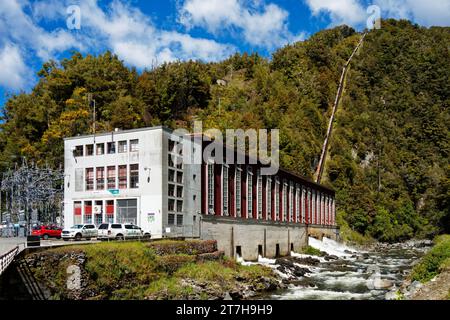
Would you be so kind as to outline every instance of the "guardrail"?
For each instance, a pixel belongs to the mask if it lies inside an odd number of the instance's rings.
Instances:
[[[11,263],[14,259],[14,257],[18,254],[19,250],[19,246],[16,247],[4,254],[0,256],[0,275],[2,274]]]

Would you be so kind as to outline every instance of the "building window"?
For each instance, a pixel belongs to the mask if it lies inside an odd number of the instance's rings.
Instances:
[[[173,212],[175,211],[175,200],[173,199],[168,199],[168,211]]]
[[[95,201],[94,211],[95,217],[94,217],[96,226],[97,225],[99,225],[103,223],[103,201]]]
[[[253,193],[252,195],[253,188],[253,184],[252,182],[253,178],[253,174],[251,173],[249,168],[248,167],[247,174],[247,208],[248,213],[247,217],[253,217]]]
[[[100,144],[96,144],[96,155],[103,155],[105,150],[104,149],[105,146],[104,143],[98,143]]]
[[[108,166],[107,169],[107,188],[110,189],[116,189],[116,167],[114,166]]]
[[[175,156],[174,156],[170,154],[168,154],[168,166],[171,167],[175,167],[173,159]]]
[[[92,201],[85,201],[84,214],[85,214],[84,219],[84,223],[92,223]]]
[[[76,192],[80,192],[84,191],[83,186],[83,172],[84,172],[83,168],[76,168],[75,171],[75,190]]]
[[[275,219],[273,220],[279,220],[279,217],[280,201],[279,193],[280,183],[277,177],[275,185]]]
[[[266,197],[267,211],[266,209],[267,215],[267,219],[270,220],[271,220],[272,210],[271,205],[272,207],[271,189],[272,191],[272,180],[269,178],[267,178],[266,183]]]
[[[177,157],[176,159],[177,163],[176,164],[176,168],[181,170],[182,168],[183,170],[183,161],[182,157]]]
[[[137,164],[131,164],[130,167],[130,188],[138,188],[139,186],[139,165]]]
[[[283,199],[282,197],[283,213],[283,221],[287,221],[287,213],[288,215],[287,208],[287,201],[288,189],[288,185],[284,179],[283,182],[283,186],[282,193]]]
[[[177,172],[177,183],[183,183],[183,173],[181,172]]]
[[[221,167],[223,168],[222,175],[222,182],[223,208],[223,214],[224,216],[228,216],[229,214],[228,210],[229,204],[228,189],[228,168],[225,164]]]
[[[175,223],[175,214],[168,214],[168,225],[174,225]]]
[[[168,195],[171,197],[175,197],[175,185],[171,184],[169,184],[168,187]]]
[[[94,152],[94,148],[93,144],[88,144],[90,145],[86,145],[86,153],[85,151],[86,156],[92,156]]]
[[[119,141],[118,144],[119,144],[118,147],[118,152],[121,153],[126,153],[127,151],[127,141]]]
[[[97,167],[96,170],[96,184],[97,190],[103,190],[105,186],[105,171],[104,167]]]
[[[297,183],[296,186],[296,191],[295,195],[296,207],[296,219],[297,223],[300,223],[301,221],[301,215],[300,198],[301,190],[299,185]]]
[[[210,214],[214,214],[214,164],[208,164],[208,213]]]
[[[137,222],[137,199],[121,199],[116,201],[117,203],[117,208],[116,212],[117,216],[117,223],[127,223],[136,224]]]
[[[170,139],[169,138],[168,145],[168,151],[170,152],[174,152],[175,144],[176,142]]]
[[[81,224],[82,222],[81,218],[82,212],[82,205],[81,201],[75,201],[74,204],[74,224]]]
[[[130,152],[134,152],[138,151],[139,140],[137,139],[132,139],[134,140],[130,140]]]
[[[177,192],[176,196],[179,198],[183,198],[183,187],[181,186],[177,186]]]
[[[176,204],[177,206],[176,211],[180,213],[183,212],[183,201],[181,200],[177,200]]]
[[[115,154],[116,152],[116,143],[114,142],[108,142],[107,145],[107,153],[110,154]]]
[[[177,215],[177,226],[179,226],[183,225],[183,215]]]
[[[125,165],[121,165],[118,167],[119,173],[119,189],[126,189],[127,187],[127,166]]]
[[[262,219],[262,191],[263,179],[261,175],[260,169],[258,169],[257,172],[257,203],[258,209],[257,207],[258,213],[258,219]]]
[[[92,168],[86,168],[86,175],[85,173],[86,181],[86,191],[94,190],[94,169]]]
[[[109,223],[114,223],[114,200],[107,200],[106,203],[106,222]]]
[[[175,171],[170,169],[169,168],[168,180],[171,182],[175,182]]]
[[[74,157],[82,157],[83,155],[83,146],[81,145],[77,146],[76,146],[74,151],[73,154],[74,152]]]
[[[305,223],[306,221],[306,214],[305,199],[306,189],[303,187],[301,187],[301,209],[302,223]]]
[[[236,199],[236,215],[237,217],[241,217],[241,172],[242,170],[238,167],[236,167],[235,178],[236,188],[235,186],[236,193],[235,197]]]
[[[290,182],[289,187],[289,212],[290,216],[289,217],[289,221],[293,222],[294,218],[294,186],[293,182]]]

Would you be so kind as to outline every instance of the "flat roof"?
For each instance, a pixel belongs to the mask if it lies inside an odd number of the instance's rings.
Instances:
[[[64,141],[69,140],[74,140],[95,137],[108,136],[112,134],[117,134],[132,133],[139,132],[156,130],[161,129],[170,133],[174,131],[173,130],[165,126],[156,126],[152,127],[148,127],[133,129],[123,130],[104,132],[94,134],[82,135],[70,137],[63,138]]]

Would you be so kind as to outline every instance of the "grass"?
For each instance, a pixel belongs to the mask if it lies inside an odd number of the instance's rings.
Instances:
[[[411,279],[425,283],[432,279],[442,271],[446,269],[450,268],[450,235],[443,235],[435,238],[434,243],[436,244],[430,250],[413,269],[411,273]]]
[[[307,247],[303,248],[301,253],[303,254],[315,256],[324,256],[327,254],[321,251],[320,250],[308,245]]]

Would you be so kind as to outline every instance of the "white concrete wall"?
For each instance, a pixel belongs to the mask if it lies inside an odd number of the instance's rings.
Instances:
[[[73,224],[74,201],[89,200],[107,200],[136,198],[138,202],[138,224],[145,230],[149,230],[155,235],[161,235],[162,231],[162,193],[162,135],[163,129],[158,127],[142,130],[134,130],[95,135],[95,143],[105,143],[105,154],[96,156],[94,147],[94,155],[74,158],[72,150],[75,146],[81,145],[94,144],[94,136],[74,137],[65,140],[65,173],[64,226],[68,227]],[[139,186],[135,189],[121,189],[118,195],[112,195],[106,188],[103,190],[75,191],[75,170],[79,168],[83,169],[83,181],[85,177],[85,168],[94,168],[94,181],[95,179],[95,167],[101,167],[127,165],[127,175],[129,184],[129,164],[139,164]],[[115,154],[107,154],[106,142],[128,140],[127,153],[118,153],[118,145]],[[137,152],[129,152],[129,143],[130,139],[139,139],[139,148]],[[151,223],[148,220],[148,213],[155,213],[155,221]],[[118,172],[116,172],[116,186],[118,189]],[[105,178],[107,173],[105,168]]]
[[[307,245],[307,229],[305,225],[301,224],[293,224],[278,222],[257,221],[252,219],[239,219],[211,216],[204,216],[202,220],[201,229],[201,238],[206,240],[211,239],[217,240],[219,250],[223,250],[227,256],[235,257],[236,253],[236,247],[240,245],[241,249],[242,257],[246,260],[254,261],[258,259],[258,246],[262,246],[263,256],[273,259],[276,255],[276,247],[279,246],[279,256],[286,256],[290,254],[292,244],[294,251],[299,251]]]

